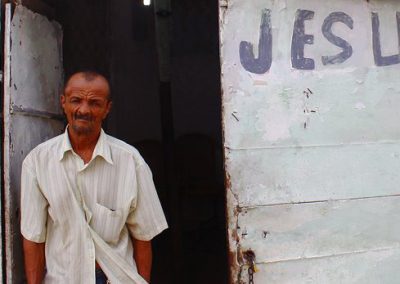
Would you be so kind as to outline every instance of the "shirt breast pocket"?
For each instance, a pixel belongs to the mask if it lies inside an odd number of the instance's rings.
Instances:
[[[99,236],[106,242],[114,244],[118,242],[121,231],[125,223],[123,216],[123,211],[120,209],[113,210],[106,207],[98,203],[96,203],[93,210],[93,215],[90,224],[93,230],[96,231]]]

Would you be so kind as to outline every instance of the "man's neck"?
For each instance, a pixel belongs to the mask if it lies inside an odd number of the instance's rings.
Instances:
[[[94,150],[100,135],[101,130],[97,131],[93,133],[85,134],[79,134],[75,132],[69,126],[68,131],[69,139],[72,147],[75,153],[76,153],[81,157],[85,164],[89,162],[91,160],[92,156]]]

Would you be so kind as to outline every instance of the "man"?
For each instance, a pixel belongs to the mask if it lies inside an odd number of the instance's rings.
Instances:
[[[150,281],[152,255],[150,239],[168,227],[154,187],[150,170],[136,149],[113,137],[106,135],[101,127],[111,108],[109,84],[105,77],[95,72],[80,72],[73,75],[67,81],[60,101],[68,121],[65,133],[41,144],[31,151],[23,162],[21,186],[21,228],[25,258],[26,275],[29,284],[42,283],[101,283],[101,278],[106,277],[110,283],[145,283]]]

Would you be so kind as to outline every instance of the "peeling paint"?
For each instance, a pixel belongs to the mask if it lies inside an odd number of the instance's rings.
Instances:
[[[353,107],[358,110],[362,110],[366,108],[365,104],[361,102],[359,102]]]

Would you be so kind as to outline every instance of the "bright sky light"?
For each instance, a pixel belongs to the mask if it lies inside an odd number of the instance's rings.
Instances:
[[[151,4],[151,0],[143,0],[143,4],[146,6],[149,6]]]

